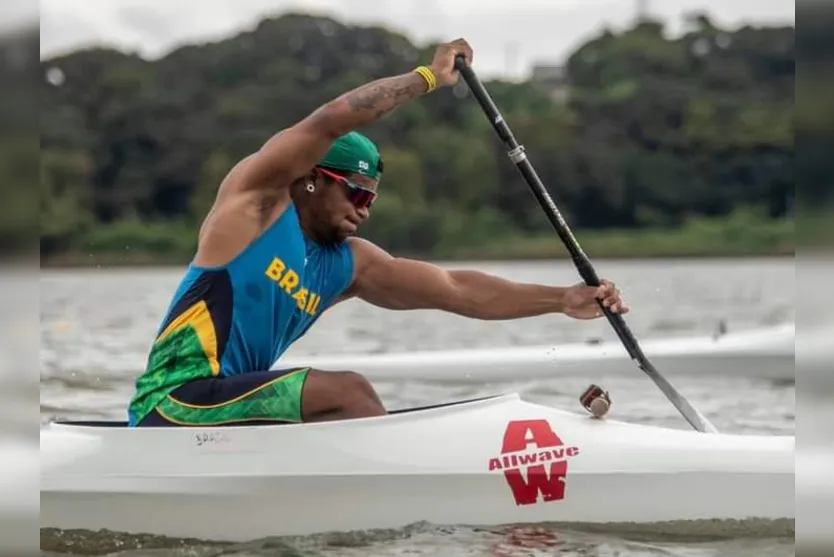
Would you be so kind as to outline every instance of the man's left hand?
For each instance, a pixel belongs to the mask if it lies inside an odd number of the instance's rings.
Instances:
[[[614,314],[625,314],[630,310],[622,299],[619,291],[613,283],[603,279],[598,287],[591,287],[582,283],[572,286],[566,291],[564,299],[564,314],[577,319],[586,320],[600,318],[604,314],[598,304],[598,300]]]

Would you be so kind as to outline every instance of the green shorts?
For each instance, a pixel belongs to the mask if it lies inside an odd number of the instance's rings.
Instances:
[[[232,376],[200,379],[186,383],[169,394],[146,418],[139,422],[138,427],[159,426],[205,426],[246,425],[270,423],[297,423],[302,421],[302,393],[305,381],[310,368],[245,373]]]

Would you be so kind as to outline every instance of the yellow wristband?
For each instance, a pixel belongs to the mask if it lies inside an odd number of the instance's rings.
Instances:
[[[415,67],[414,72],[420,75],[426,81],[427,85],[427,92],[433,91],[437,86],[437,82],[436,78],[433,73],[428,67],[424,66],[420,66],[416,68]]]

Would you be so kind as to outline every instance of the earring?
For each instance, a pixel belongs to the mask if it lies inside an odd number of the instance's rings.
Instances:
[[[315,191],[315,187],[313,183],[312,182],[308,182],[306,186],[307,191],[311,193]]]

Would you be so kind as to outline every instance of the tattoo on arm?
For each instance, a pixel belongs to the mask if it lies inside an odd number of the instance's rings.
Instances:
[[[369,119],[376,119],[391,111],[402,104],[425,93],[427,89],[426,82],[416,72],[403,75],[377,80],[360,87],[346,94],[345,99],[354,117],[358,116],[364,120]]]

